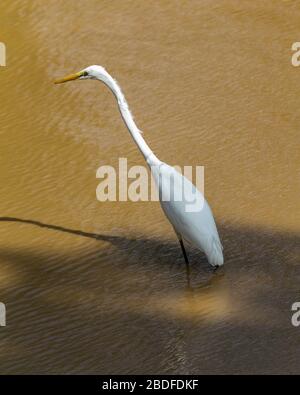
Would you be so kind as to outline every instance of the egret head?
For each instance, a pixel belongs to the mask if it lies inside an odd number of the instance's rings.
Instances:
[[[55,80],[54,83],[57,84],[66,82],[79,79],[79,80],[90,79],[95,79],[102,80],[104,76],[108,75],[106,71],[102,66],[94,65],[86,68],[76,73],[68,75],[62,78]]]

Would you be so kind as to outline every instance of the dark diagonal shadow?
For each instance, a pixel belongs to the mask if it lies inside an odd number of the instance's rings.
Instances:
[[[208,275],[208,280],[206,277],[201,283],[196,286],[192,286],[191,265],[184,265],[184,261],[182,255],[180,247],[176,240],[171,241],[143,238],[131,238],[123,236],[107,235],[83,231],[76,229],[72,229],[62,226],[44,223],[40,221],[7,216],[0,217],[0,222],[9,222],[25,224],[36,226],[40,228],[71,234],[100,241],[104,241],[116,246],[121,251],[118,253],[126,255],[126,263],[133,264],[137,262],[143,263],[146,262],[150,265],[162,264],[171,266],[175,263],[181,263],[185,273],[186,283],[186,291],[193,292],[207,286],[213,284],[216,279],[221,277],[223,272],[222,268],[216,272],[211,267],[202,253],[190,246],[189,251],[190,258],[197,255],[197,260],[196,264],[200,263],[204,264],[202,268]],[[128,249],[135,252],[132,257]],[[2,249],[1,254],[5,254]]]
[[[98,240],[111,241],[115,240],[119,238],[118,236],[104,235],[94,233],[86,232],[80,230],[72,229],[60,226],[50,224],[46,224],[39,221],[27,219],[18,218],[14,217],[0,217],[0,222],[14,222],[34,225],[39,227],[67,233],[76,235],[89,238]]]

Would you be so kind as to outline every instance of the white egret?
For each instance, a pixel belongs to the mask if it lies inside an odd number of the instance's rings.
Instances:
[[[134,141],[144,157],[151,170],[159,192],[160,203],[165,214],[173,226],[180,243],[182,251],[186,263],[188,266],[188,260],[183,240],[204,252],[210,264],[214,267],[218,267],[224,264],[222,247],[212,212],[208,204],[199,190],[185,177],[172,167],[161,161],[156,157],[145,141],[132,116],[125,98],[118,84],[104,68],[100,66],[95,65],[86,68],[77,73],[69,75],[63,78],[56,80],[55,83],[61,83],[73,80],[77,80],[92,79],[101,81],[110,89],[116,98],[121,115]],[[193,211],[188,211],[187,207],[193,200],[197,202],[198,206],[193,208]],[[176,193],[181,192],[184,188],[184,193],[177,194],[181,199],[176,199]],[[167,191],[168,199],[163,198]],[[170,182],[171,178],[173,182],[171,186]]]

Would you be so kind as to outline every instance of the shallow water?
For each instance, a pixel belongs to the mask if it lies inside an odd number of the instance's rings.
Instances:
[[[7,305],[7,327],[0,327],[0,373],[300,373],[300,329],[291,326],[291,305],[299,299],[299,128],[299,70],[291,65],[291,44],[299,39],[299,8],[296,1],[251,2],[225,1],[139,1],[2,0],[0,4],[0,40],[7,46],[7,68],[0,67],[0,301]],[[121,121],[113,96],[105,87],[92,81],[53,86],[53,79],[91,64],[103,64],[119,82],[145,138],[159,158],[173,165],[205,165],[205,193],[216,216],[225,252],[225,266],[214,274],[202,254],[190,248],[191,272],[188,276],[176,237],[156,202],[97,202],[95,192],[98,182],[94,174],[100,165],[118,165],[118,157],[126,157],[130,166],[144,163]]]

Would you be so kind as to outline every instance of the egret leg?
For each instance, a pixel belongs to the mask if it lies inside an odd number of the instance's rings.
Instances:
[[[186,251],[184,245],[183,240],[180,234],[179,235],[175,229],[174,230],[178,238],[181,248],[184,257],[186,269],[187,284],[187,288],[190,289],[191,289],[190,282],[190,267],[189,262]]]
[[[184,258],[186,266],[187,285],[187,288],[190,289],[190,267],[189,262],[184,245],[183,241],[181,237],[178,237],[182,251]]]
[[[189,266],[189,262],[186,252],[183,241],[181,237],[178,237],[182,251],[186,265]]]

